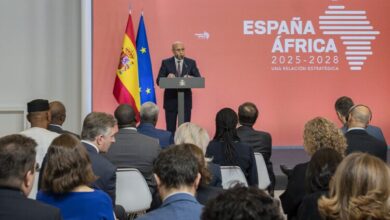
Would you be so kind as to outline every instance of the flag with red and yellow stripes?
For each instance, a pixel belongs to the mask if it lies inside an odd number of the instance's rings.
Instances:
[[[116,74],[115,84],[114,86],[113,93],[116,99],[119,104],[128,104],[132,106],[137,116],[137,120],[139,119],[140,101],[139,82],[138,69],[137,54],[134,37],[134,30],[131,15],[130,13],[129,15],[125,35],[123,43],[122,51],[120,56],[120,60]]]

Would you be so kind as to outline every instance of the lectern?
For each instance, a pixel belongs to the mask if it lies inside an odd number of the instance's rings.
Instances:
[[[184,95],[184,90],[182,89],[200,88],[204,88],[205,86],[205,79],[202,77],[178,77],[174,78],[160,78],[159,81],[159,86],[160,88],[169,89],[177,89],[178,95],[178,126],[180,126],[183,122],[184,124],[184,108],[185,104]]]

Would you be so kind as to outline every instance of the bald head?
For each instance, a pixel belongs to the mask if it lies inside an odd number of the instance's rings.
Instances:
[[[136,125],[136,115],[134,110],[130,105],[124,104],[120,104],[116,109],[114,113],[115,117],[117,120],[118,126],[119,128],[130,127],[135,127]]]
[[[175,41],[172,45],[172,51],[175,57],[180,60],[184,59],[185,53],[185,48],[183,43],[179,41]]]
[[[371,112],[369,108],[367,106],[363,105],[356,105],[352,107],[349,113],[348,122],[348,128],[357,127],[366,128],[369,123],[371,119]]]
[[[64,122],[66,118],[66,110],[64,105],[59,101],[52,101],[54,102],[50,102],[51,121],[52,124],[62,125]]]

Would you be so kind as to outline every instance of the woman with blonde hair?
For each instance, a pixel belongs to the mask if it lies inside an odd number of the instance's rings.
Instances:
[[[330,186],[330,190],[329,197],[322,197],[318,203],[320,214],[326,219],[361,220],[369,219],[373,220],[380,219],[390,219],[390,171],[388,166],[382,161],[375,157],[365,153],[354,153],[347,156],[341,163],[337,169]]]
[[[207,131],[203,128],[191,122],[187,122],[182,124],[176,129],[174,140],[175,144],[181,144],[186,143],[193,144],[200,148],[200,149],[204,156],[210,140]],[[211,158],[204,158],[205,161],[205,165],[210,172],[212,177],[208,184],[209,186],[222,187],[222,183],[221,170],[219,165],[213,163]]]
[[[307,122],[304,127],[303,142],[304,149],[309,156],[311,157],[317,150],[325,148],[330,148],[336,151],[341,155],[344,156],[347,145],[346,139],[339,128],[334,123],[327,119],[322,117],[316,117]],[[304,162],[306,163],[297,164],[293,169],[291,173],[288,177],[288,183],[285,192],[280,197],[283,209],[289,220],[290,219],[296,219],[298,209],[302,201],[306,194],[305,188],[305,184],[302,184],[306,177],[306,172],[309,162]]]
[[[70,134],[62,134],[53,140],[46,154],[46,164],[43,170],[42,185],[41,189],[37,195],[37,199],[43,202],[60,208],[63,219],[70,219],[74,220],[79,219],[101,219],[114,220],[114,213],[111,198],[103,191],[91,188],[88,186],[97,179],[93,172],[89,157],[85,149],[77,138]]]

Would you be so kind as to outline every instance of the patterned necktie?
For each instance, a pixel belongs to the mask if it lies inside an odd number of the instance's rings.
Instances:
[[[180,78],[181,75],[181,60],[178,60],[177,63],[177,73]]]

